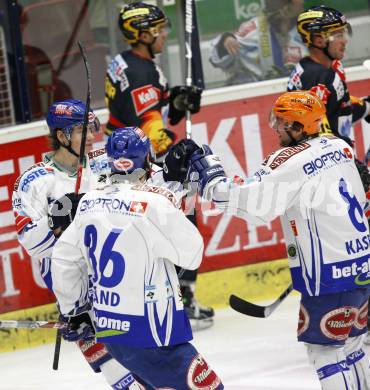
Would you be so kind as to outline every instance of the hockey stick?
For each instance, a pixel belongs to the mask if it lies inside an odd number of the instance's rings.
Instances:
[[[64,329],[68,328],[69,323],[61,322],[38,321],[20,320],[0,320],[0,329],[9,329],[7,328],[16,329],[23,329],[21,328],[30,329]]]
[[[77,171],[77,178],[75,188],[75,194],[78,194],[80,189],[82,176],[83,168],[85,157],[85,147],[87,134],[88,120],[90,108],[91,92],[91,84],[90,69],[84,47],[80,41],[77,41],[83,59],[86,70],[87,80],[87,93],[84,116],[83,121],[83,125],[79,155],[79,161]],[[58,329],[56,336],[54,353],[53,362],[53,369],[58,371],[59,358],[61,345],[62,335],[60,330]]]
[[[186,0],[185,5],[185,48],[186,54],[185,52],[186,64],[186,78],[185,82],[186,86],[191,87],[193,82],[192,77],[192,39],[193,17],[193,0]],[[186,138],[191,139],[192,127],[190,110],[186,110]]]
[[[368,165],[368,163],[370,160],[370,145],[365,155],[365,157],[364,161],[365,165]],[[368,60],[364,60],[363,65],[369,72],[370,70],[370,59],[366,59]]]
[[[83,126],[80,149],[76,184],[75,189],[75,193],[78,194],[80,188],[83,168],[85,157],[85,148],[87,132],[89,112],[90,111],[91,89],[91,82],[90,69],[84,47],[80,41],[78,41],[78,45],[83,59],[86,70],[87,82],[87,93],[86,102],[85,106],[86,106],[84,115]]]
[[[266,306],[262,306],[254,304],[243,299],[235,295],[231,295],[229,299],[229,303],[232,309],[242,314],[254,317],[265,318],[271,315],[275,310],[290,293],[293,289],[292,283],[272,304]]]

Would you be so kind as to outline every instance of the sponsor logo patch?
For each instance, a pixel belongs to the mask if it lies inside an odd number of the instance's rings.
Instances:
[[[29,173],[24,177],[22,177],[22,179],[20,183],[20,187],[21,191],[26,192],[28,191],[31,182],[35,181],[41,177],[49,175],[54,175],[54,170],[51,168],[45,167],[41,167],[41,168],[34,170],[30,173]]]
[[[358,311],[355,307],[346,306],[331,311],[324,315],[320,322],[320,327],[323,334],[327,337],[331,339],[339,341],[346,340],[354,324],[358,314]]]
[[[315,159],[310,161],[303,165],[303,170],[306,175],[315,175],[322,169],[327,169],[337,164],[341,164],[342,163],[347,162],[352,159],[353,156],[351,152],[348,148],[343,148],[345,149],[340,149],[323,154]]]
[[[165,196],[176,208],[180,207],[181,203],[181,199],[177,199],[175,195],[169,190],[165,188],[161,187],[152,186],[144,184],[140,184],[132,187],[132,190],[144,191],[149,192],[156,193]]]
[[[310,144],[306,143],[302,143],[302,144],[296,146],[285,148],[277,154],[277,155],[270,164],[269,167],[273,170],[277,168],[292,157],[297,154],[311,147]]]
[[[213,370],[209,367],[207,363],[199,353],[192,361],[188,369],[187,378],[187,384],[191,390],[211,390],[216,389],[220,385],[221,381]]]
[[[149,109],[153,107],[159,103],[160,99],[160,90],[152,85],[149,84],[131,91],[131,93],[133,100],[136,114],[139,116]]]
[[[297,333],[299,337],[301,335],[308,329],[310,321],[309,314],[301,302],[300,308],[299,315]]]
[[[354,325],[357,329],[361,330],[365,328],[367,326],[368,316],[368,301],[358,310],[358,314],[354,323]]]

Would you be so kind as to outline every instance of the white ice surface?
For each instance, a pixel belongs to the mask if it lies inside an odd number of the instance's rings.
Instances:
[[[268,319],[256,319],[239,314],[230,309],[216,311],[215,325],[210,329],[195,333],[194,344],[221,378],[227,390],[319,390],[320,386],[313,368],[309,366],[304,345],[296,341],[296,330],[298,307],[298,296],[290,296]],[[52,371],[53,345],[48,345],[26,350],[0,354],[0,390],[110,390],[101,374],[94,374],[84,360],[74,344],[63,342],[62,346],[58,371]]]

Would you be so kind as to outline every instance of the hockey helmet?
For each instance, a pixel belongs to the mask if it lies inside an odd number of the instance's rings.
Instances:
[[[345,16],[339,11],[335,9],[321,5],[309,8],[299,15],[297,21],[297,29],[301,37],[304,44],[308,47],[312,46],[313,37],[314,33],[328,37],[337,30],[345,28],[350,36],[352,33],[352,29]]]
[[[294,91],[292,92],[286,92],[280,96],[279,96],[274,105],[270,115],[270,127],[276,129],[277,125],[283,122],[286,126],[286,130],[299,124],[303,127],[303,131],[308,135],[313,135],[319,133],[321,123],[326,111],[326,107],[320,98],[313,91]]]
[[[145,166],[150,149],[150,141],[143,131],[137,127],[117,128],[108,139],[106,146],[107,153],[110,163],[112,172],[119,173],[131,173],[137,169],[144,168]]]
[[[69,99],[62,101],[54,102],[50,107],[46,119],[47,124],[52,135],[58,130],[62,130],[69,139],[71,135],[74,127],[83,124],[86,106],[81,100]],[[94,112],[90,109],[88,117],[88,125],[92,127],[92,130],[99,131],[100,127],[100,123]]]
[[[169,19],[159,7],[141,2],[136,2],[123,6],[120,12],[118,22],[119,27],[128,43],[133,44],[139,42],[140,33],[145,31],[151,33],[155,38],[160,34],[160,29],[170,25]]]

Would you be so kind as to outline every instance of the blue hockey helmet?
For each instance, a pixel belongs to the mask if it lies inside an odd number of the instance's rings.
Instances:
[[[110,161],[112,172],[119,173],[131,173],[137,169],[143,169],[146,163],[147,157],[150,151],[150,141],[143,131],[137,127],[117,128],[108,139],[106,146],[107,155]]]
[[[83,124],[86,105],[82,101],[73,99],[67,99],[67,100],[55,102],[50,106],[46,119],[51,134],[54,134],[58,130],[62,130],[69,139],[71,135],[74,127]],[[95,115],[92,109],[90,109],[88,117],[88,125],[93,127],[93,130],[99,131],[100,123],[98,119]]]

